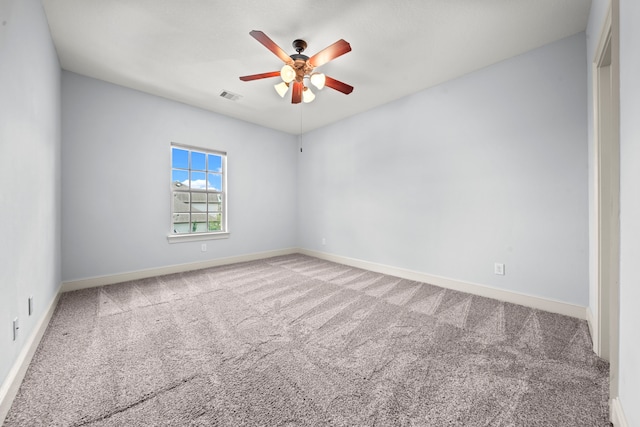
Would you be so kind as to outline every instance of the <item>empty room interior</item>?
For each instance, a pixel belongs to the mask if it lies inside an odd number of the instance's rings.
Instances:
[[[291,2],[136,0],[0,0],[0,155],[2,244],[0,250],[0,425],[331,425],[640,426],[640,310],[634,307],[640,296],[640,3],[628,0],[444,0]]]

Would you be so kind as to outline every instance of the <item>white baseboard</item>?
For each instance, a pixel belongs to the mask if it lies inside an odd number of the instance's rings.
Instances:
[[[629,427],[629,425],[624,414],[623,408],[621,403],[618,397],[610,400],[610,419],[615,427]]]
[[[25,343],[23,348],[5,380],[0,388],[0,425],[3,425],[5,419],[9,411],[37,348],[46,330],[50,320],[54,312],[60,297],[60,292],[59,292],[52,301],[46,311]]]
[[[305,249],[299,249],[299,253],[351,266],[407,279],[426,283],[450,289],[521,305],[533,308],[565,315],[585,320],[587,316],[586,307],[519,293],[490,287],[484,285],[472,283],[424,273],[356,259]]]
[[[60,291],[66,292],[83,289],[141,279],[151,277],[177,273],[242,262],[257,260],[276,256],[292,254],[298,252],[297,248],[291,248],[287,249],[278,250],[214,259],[200,262],[181,264],[117,274],[64,282]]]
[[[290,248],[281,250],[270,251],[244,255],[150,269],[64,282],[61,289],[65,292],[141,279],[151,277],[255,260],[276,256],[300,253],[318,258],[394,276],[427,283],[442,287],[500,300],[582,319],[587,319],[587,311],[585,307],[557,301],[494,288],[483,285],[436,276],[414,271],[370,262],[306,249]]]
[[[591,338],[592,336],[592,348],[595,353],[598,354],[599,342],[599,338],[597,325],[596,321],[598,320],[594,316],[592,311],[590,307],[586,307],[586,318]]]

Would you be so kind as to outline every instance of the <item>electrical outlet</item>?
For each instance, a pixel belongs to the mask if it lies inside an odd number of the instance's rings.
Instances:
[[[202,245],[201,243],[201,250],[202,252],[206,252],[207,250],[207,246],[204,242]]]
[[[504,275],[505,273],[505,265],[502,263],[495,263],[494,266],[494,274],[499,275]]]
[[[16,341],[17,339],[19,327],[18,318],[16,317],[13,321],[13,341]]]
[[[33,313],[34,306],[33,305],[33,296],[30,296],[28,299],[28,314],[30,317]]]
[[[323,236],[321,243],[323,244],[321,245],[326,245],[326,240]]]

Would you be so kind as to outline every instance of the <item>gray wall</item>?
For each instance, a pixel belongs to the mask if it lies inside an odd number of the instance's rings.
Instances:
[[[640,124],[640,84],[637,79],[640,74],[640,6],[639,2],[621,1],[620,11],[621,59],[620,91],[621,103],[620,141],[621,145],[621,217],[620,314],[620,399],[624,408],[629,426],[640,426],[640,388],[640,335],[637,330],[640,323],[640,311],[637,306],[640,299]]]
[[[303,153],[299,153],[299,245],[310,249],[585,306],[588,302],[587,109],[585,35],[581,33],[474,73],[302,136]],[[506,264],[506,276],[493,275],[494,261]]]
[[[59,289],[60,279],[60,69],[40,0],[1,0],[0,5],[0,108],[0,180],[2,187],[0,194],[0,222],[2,229],[0,248],[0,384],[4,381],[18,355]],[[14,342],[12,334],[12,320],[15,316],[19,318],[20,327],[18,340]],[[27,300],[30,295],[34,296],[35,313],[29,318]]]
[[[62,186],[63,240],[62,279],[67,281],[295,247],[296,243],[296,137],[150,95],[64,71],[62,75],[63,135],[62,153],[63,159]],[[170,142],[226,151],[228,155],[228,197],[230,238],[207,241],[208,252],[201,252],[201,242],[168,243],[170,198]]]

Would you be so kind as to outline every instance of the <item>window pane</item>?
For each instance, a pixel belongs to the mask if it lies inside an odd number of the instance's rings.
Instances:
[[[189,193],[183,192],[173,192],[173,212],[189,212],[190,208],[189,207]],[[187,220],[188,223],[188,217]]]
[[[192,215],[191,232],[207,232],[208,230],[206,213],[193,213]]]
[[[206,189],[205,173],[203,172],[191,172],[191,188],[194,189],[202,189],[202,190]]]
[[[173,227],[172,231],[177,234],[188,233],[190,232],[190,224],[189,220],[190,214],[186,213],[174,213],[172,216],[172,227]]]
[[[222,157],[217,155],[209,154],[208,157],[208,170],[212,172],[222,172]]]
[[[198,192],[194,192],[192,193],[191,194],[191,202],[194,203],[206,203],[207,201],[207,194],[205,193]]]
[[[208,216],[209,221],[208,222],[208,231],[218,231],[222,229],[221,224],[221,220],[222,218],[220,213],[213,213],[215,214],[210,213]]]
[[[206,232],[208,231],[206,222],[198,222],[192,224],[192,232]]]
[[[191,212],[201,212],[206,213],[207,209],[207,193],[191,193]]]
[[[219,174],[215,174],[209,173],[208,176],[208,189],[211,190],[218,191],[222,191],[222,176]]]
[[[177,170],[173,169],[172,172],[172,187],[175,189],[179,188],[184,189],[189,188],[189,175],[188,171]]]
[[[222,195],[220,194],[208,194],[208,211],[211,212],[221,212],[222,210]]]
[[[194,170],[199,170],[203,171],[206,170],[205,160],[206,161],[205,153],[197,152],[192,152],[191,155],[192,156],[191,161],[191,169]]]
[[[188,157],[189,151],[173,147],[172,150],[172,168],[178,168],[187,169],[189,168],[188,161]]]

